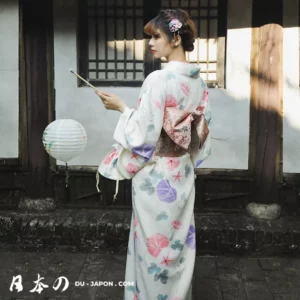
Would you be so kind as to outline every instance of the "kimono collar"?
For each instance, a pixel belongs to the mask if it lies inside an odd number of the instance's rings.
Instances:
[[[197,65],[192,64],[184,62],[176,61],[170,61],[165,67],[164,69],[172,72],[185,75],[190,77],[194,77],[195,78],[200,76],[200,67]]]

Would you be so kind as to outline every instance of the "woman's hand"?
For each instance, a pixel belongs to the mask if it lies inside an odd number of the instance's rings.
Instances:
[[[122,99],[118,96],[110,93],[104,92],[106,93],[102,92],[95,91],[95,93],[99,96],[103,103],[106,109],[111,110],[113,110],[120,111],[122,114],[126,106]]]

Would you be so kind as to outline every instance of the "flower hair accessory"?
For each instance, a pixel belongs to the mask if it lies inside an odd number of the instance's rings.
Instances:
[[[182,23],[177,19],[172,19],[169,24],[169,28],[171,32],[175,32],[181,28],[182,27]]]

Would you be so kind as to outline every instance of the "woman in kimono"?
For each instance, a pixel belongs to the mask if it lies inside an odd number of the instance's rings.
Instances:
[[[143,83],[137,103],[137,109],[129,108],[117,95],[106,93],[97,93],[107,109],[116,110],[122,112],[113,135],[116,142],[113,151],[106,156],[99,167],[98,172],[108,178],[117,180],[117,190],[119,180],[132,178],[132,215],[127,256],[125,282],[134,282],[134,286],[125,287],[124,300],[192,300],[191,285],[196,253],[194,210],[195,190],[195,170],[210,153],[210,135],[209,131],[210,113],[208,98],[208,89],[199,74],[200,67],[187,63],[185,53],[194,49],[195,26],[186,12],[180,9],[175,10],[163,10],[145,26],[144,31],[151,36],[149,45],[155,58],[165,57],[168,62],[164,69],[152,72]]]

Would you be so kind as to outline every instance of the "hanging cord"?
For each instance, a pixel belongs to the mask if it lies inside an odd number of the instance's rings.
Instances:
[[[65,118],[65,119],[69,119],[70,110],[71,106],[71,97],[69,94],[69,96],[68,99],[69,97],[68,106],[67,112]]]
[[[101,189],[100,191],[99,186],[100,179],[99,172],[97,169],[96,180],[96,188],[99,193],[101,193]]]
[[[117,196],[119,188],[119,178],[117,178],[116,183],[116,185],[115,194],[113,198],[113,201],[114,203],[117,198]]]
[[[65,179],[66,187],[68,187],[68,183],[70,175],[67,163],[66,162],[66,167],[65,172],[66,178]]]

